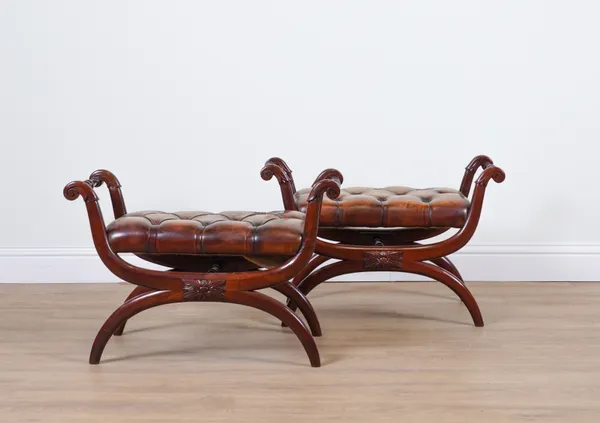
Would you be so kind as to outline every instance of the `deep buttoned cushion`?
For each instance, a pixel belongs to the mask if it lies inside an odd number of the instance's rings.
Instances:
[[[158,211],[143,211],[124,215],[108,225],[107,232],[110,245],[114,252],[174,254],[238,255],[243,256],[294,256],[300,247],[303,233],[305,214],[297,211],[274,212],[264,213],[238,211],[215,213],[192,211],[169,213]]]
[[[320,226],[343,227],[454,227],[458,228],[464,225],[470,204],[468,199],[457,190],[446,188],[439,188],[417,189],[401,186],[392,186],[383,188],[354,187],[342,189],[339,197],[334,200],[324,197],[320,220]],[[302,189],[295,194],[295,199],[299,210],[305,211],[310,189]]]

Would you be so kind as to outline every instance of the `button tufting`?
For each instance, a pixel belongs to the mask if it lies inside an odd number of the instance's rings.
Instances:
[[[446,188],[438,188],[418,189],[402,186],[392,186],[383,188],[351,187],[342,189],[339,197],[335,202],[325,198],[321,213],[320,224],[324,226],[348,227],[462,227],[465,222],[467,213],[470,206],[469,200],[458,190]],[[295,194],[295,199],[299,210],[306,211],[309,189],[302,189]]]
[[[292,256],[300,249],[303,234],[305,214],[297,211],[284,211],[264,213],[231,211],[219,213],[212,213],[195,211],[168,213],[157,211],[143,211],[124,215],[107,226],[107,235],[112,249],[116,252],[175,254],[251,255]]]

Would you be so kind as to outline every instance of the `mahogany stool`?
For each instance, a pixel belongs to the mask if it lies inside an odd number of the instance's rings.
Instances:
[[[154,211],[127,213],[119,181],[110,171],[99,170],[92,173],[88,180],[70,182],[64,189],[64,197],[71,201],[83,196],[87,210],[94,244],[100,258],[110,271],[120,278],[137,286],[125,301],[106,321],[97,335],[90,353],[89,364],[98,364],[105,347],[112,335],[121,335],[127,320],[144,310],[164,304],[192,301],[234,303],[259,309],[274,316],[294,332],[302,344],[313,367],[320,367],[320,356],[313,336],[321,336],[321,331],[318,320],[311,305],[306,298],[290,281],[305,269],[313,255],[318,231],[319,218],[324,194],[333,199],[339,195],[342,176],[338,171],[330,170],[314,183],[306,197],[305,212],[293,211],[282,211],[266,213],[250,212],[209,213],[200,211],[169,213]],[[115,220],[106,227],[94,188],[107,184],[110,194]],[[306,318],[309,327],[285,305],[259,291],[265,288],[273,288],[295,303]],[[167,271],[145,269],[129,263],[119,256],[120,253],[133,253],[146,260],[169,267]]]
[[[505,172],[494,165],[488,156],[477,156],[467,166],[459,190],[444,188],[417,189],[401,186],[393,186],[382,188],[355,187],[342,189],[340,195],[334,199],[325,199],[322,206],[319,233],[314,256],[308,266],[291,281],[305,296],[321,283],[334,277],[352,273],[378,271],[399,271],[427,276],[446,285],[458,295],[469,311],[476,326],[481,327],[484,323],[478,304],[464,282],[460,273],[447,256],[463,248],[475,233],[480,217],[485,191],[490,178],[499,184],[505,180]],[[268,180],[274,175],[279,183],[285,210],[307,210],[310,189],[296,190],[291,170],[281,158],[273,158],[267,161],[261,173],[263,179]],[[452,228],[460,229],[446,240],[425,244],[419,242],[444,233]],[[468,199],[476,172],[483,169],[476,181],[472,197]],[[287,305],[294,311],[297,305],[290,298]],[[322,266],[332,258],[339,261]],[[327,174],[326,170],[320,177]]]

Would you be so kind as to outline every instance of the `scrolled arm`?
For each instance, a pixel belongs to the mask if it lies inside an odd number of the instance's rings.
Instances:
[[[271,179],[275,176],[279,183],[285,210],[297,210],[295,203],[294,196],[296,189],[291,170],[287,164],[281,158],[273,157],[266,162],[260,173],[263,180],[267,181]]]
[[[291,183],[294,194],[296,191],[292,175],[292,171],[282,158],[274,157],[266,161],[264,166],[261,170],[261,177],[265,180],[270,180],[274,175],[280,184],[285,183]]]
[[[335,179],[339,182],[340,186],[343,182],[343,175],[336,169],[330,168],[321,172],[317,177],[312,185],[313,188],[318,182],[319,182],[323,180],[330,179]]]
[[[65,187],[63,193],[66,199],[72,201],[81,196],[85,202],[94,245],[100,258],[107,267],[111,271],[117,276],[127,281],[135,281],[140,285],[157,290],[181,290],[182,282],[179,277],[169,274],[164,274],[160,272],[137,267],[123,260],[111,249],[106,230],[105,224],[97,196],[94,191],[94,187],[101,185],[98,178],[90,178],[90,180],[69,182]],[[108,184],[113,182],[107,179],[102,180]],[[93,177],[99,171],[92,173]]]
[[[492,165],[486,168],[480,175],[474,185],[486,187],[489,181],[492,179],[497,183],[502,183],[505,179],[505,172],[500,168]]]
[[[64,197],[68,200],[73,201],[82,196],[82,197],[86,203],[91,202],[95,202],[99,200],[93,188],[93,182],[89,180],[84,181],[73,181],[67,184],[64,189],[63,192]]]
[[[313,255],[317,241],[318,234],[320,213],[324,195],[332,199],[336,199],[340,192],[340,183],[338,178],[319,180],[313,187],[308,198],[308,203],[305,215],[302,243],[299,250],[296,255],[279,268],[265,272],[278,273],[278,280],[290,279],[297,275],[299,271],[307,265]],[[265,280],[242,283],[238,286],[248,290],[262,288],[273,285],[273,282],[267,282],[267,277]]]
[[[100,187],[104,182],[108,187],[119,188],[122,186],[116,176],[111,172],[107,170],[103,169],[98,169],[90,174],[89,180],[93,182],[94,187]]]
[[[255,272],[247,272],[238,274],[236,281],[228,281],[228,289],[237,290],[250,290],[261,289],[281,283],[282,280],[290,280],[300,272],[309,262],[313,255],[317,241],[318,234],[320,213],[324,195],[334,200],[340,193],[340,178],[334,177],[333,178],[325,179],[318,181],[313,187],[308,198],[308,205],[306,210],[302,241],[299,251],[285,263],[279,267],[263,271],[260,275],[264,276],[257,281]],[[205,274],[202,278],[211,279],[220,278],[219,274]]]
[[[125,204],[121,189],[121,184],[115,175],[109,171],[104,169],[100,169],[95,171],[90,175],[89,179],[91,182],[93,187],[99,187],[105,182],[107,187],[108,187],[115,219],[119,218],[127,213]]]
[[[483,155],[479,155],[474,158],[471,161],[466,167],[462,182],[460,187],[460,191],[465,197],[469,196],[470,191],[473,180],[476,173],[479,168],[483,168],[485,170],[495,165],[492,160],[492,159],[487,156]]]
[[[468,212],[466,222],[459,232],[452,238],[452,242],[446,243],[445,247],[448,251],[444,251],[444,255],[456,251],[467,243],[474,233],[479,221],[483,205],[483,202],[488,182],[493,179],[497,183],[502,183],[505,179],[505,173],[501,168],[497,167],[492,164],[488,164],[475,182],[475,186],[471,200],[471,205]]]
[[[67,184],[63,190],[63,194],[66,199],[70,201],[74,201],[81,196],[85,203],[88,214],[89,223],[91,228],[94,244],[101,257],[108,244],[106,232],[106,228],[97,196],[94,190],[94,182],[91,180],[73,181]]]
[[[319,219],[324,195],[327,195],[331,199],[335,199],[340,195],[341,187],[341,181],[344,177],[338,178],[337,174],[342,175],[337,171],[337,173],[334,177],[317,181],[313,186],[309,195],[306,213],[304,233],[304,244],[310,246],[311,249],[314,249],[318,233]]]
[[[313,185],[310,193],[308,199],[308,203],[313,202],[318,200],[322,202],[323,197],[325,194],[331,199],[336,199],[340,195],[343,178],[339,171],[335,170],[339,174],[340,178],[336,175],[330,178],[318,180]]]

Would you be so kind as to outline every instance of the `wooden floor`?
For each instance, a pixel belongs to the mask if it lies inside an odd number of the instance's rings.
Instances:
[[[355,284],[326,284],[311,295],[325,332],[318,342],[324,367],[311,368],[298,340],[268,315],[240,306],[196,303],[171,305],[149,310],[135,317],[123,337],[111,339],[100,366],[87,365],[89,348],[99,326],[131,289],[125,285],[0,285],[0,422],[106,422],[345,422],[600,422],[600,284],[538,283],[469,283],[480,303],[487,327],[473,328],[467,311],[446,287],[435,283],[359,283]]]

